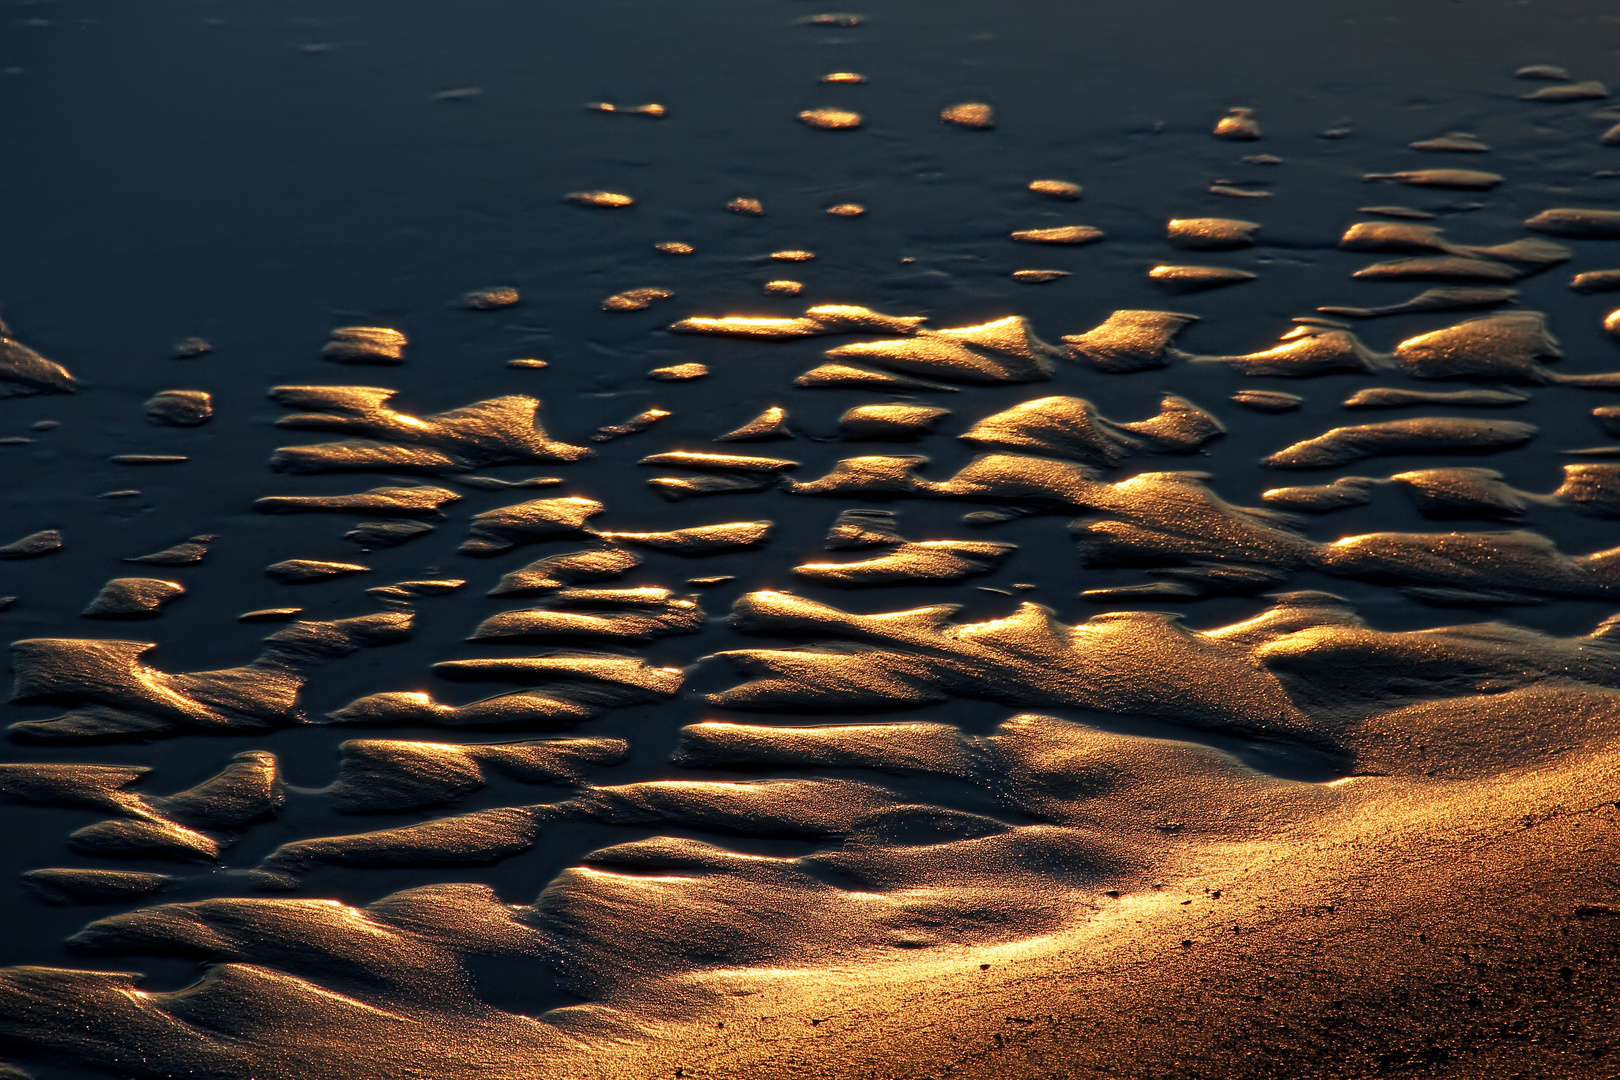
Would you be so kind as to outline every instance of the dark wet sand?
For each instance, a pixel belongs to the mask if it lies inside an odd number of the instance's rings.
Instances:
[[[1620,265],[1618,109],[1585,82],[1619,82],[1620,19],[1601,4],[1133,4],[814,9],[801,0],[685,5],[147,3],[13,3],[0,34],[0,216],[9,256],[0,267],[0,618],[15,695],[0,748],[2,1053],[37,1077],[1250,1076],[1610,1077],[1617,1065],[1616,785],[1620,480],[1612,295],[1570,281]],[[1570,78],[1513,78],[1529,64],[1559,64]]]

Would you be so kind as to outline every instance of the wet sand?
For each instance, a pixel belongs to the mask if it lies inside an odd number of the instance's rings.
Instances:
[[[0,754],[3,1055],[35,1077],[277,1077],[1594,1076],[1613,1073],[1620,902],[1613,877],[1620,677],[1616,314],[1620,110],[1607,95],[1620,24],[1602,5],[1189,5],[818,10],[793,2],[552,8],[352,2],[337,6],[13,4],[0,45],[6,262],[0,269],[0,613],[12,692]]]

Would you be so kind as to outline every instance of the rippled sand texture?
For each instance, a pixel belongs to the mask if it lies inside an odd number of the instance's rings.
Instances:
[[[1380,36],[1310,10],[994,10],[953,3],[860,12],[745,5],[462,14],[344,8],[295,17],[251,3],[207,15],[188,95],[232,85],[211,54],[275,32],[278,95],[232,116],[258,139],[260,109],[345,118],[337,151],[288,148],[258,206],[210,171],[230,155],[163,144],[162,174],[201,203],[231,192],[233,226],[151,242],[83,224],[126,194],[120,174],[65,211],[32,192],[62,257],[41,256],[23,219],[0,332],[0,454],[8,455],[0,586],[11,690],[0,772],[10,888],[0,963],[0,1075],[244,1080],[709,1077],[1611,1077],[1620,1058],[1620,833],[1620,311],[1620,161],[1607,86],[1613,19],[1373,5]],[[408,77],[410,122],[370,126],[300,94],[358,63],[371,96]],[[153,265],[124,275],[140,304],[83,283],[113,235]],[[59,34],[79,9],[20,6],[17,33]],[[1,123],[24,171],[49,154]],[[117,75],[159,67],[132,37]],[[1124,68],[1149,55],[1174,84]]]

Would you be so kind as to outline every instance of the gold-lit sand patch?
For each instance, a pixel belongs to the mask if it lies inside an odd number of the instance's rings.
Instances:
[[[824,13],[803,17],[797,21],[802,25],[824,27],[848,28],[858,26],[865,22],[865,17],[861,15],[852,13]]]
[[[1080,198],[1083,190],[1081,185],[1067,181],[1052,179],[1038,179],[1031,181],[1028,185],[1028,191],[1055,199],[1066,201],[1074,201]]]
[[[581,205],[600,208],[624,208],[633,205],[634,199],[629,195],[602,190],[571,192],[564,197],[569,201]]]
[[[658,287],[644,287],[630,290],[610,296],[603,301],[601,306],[604,311],[619,312],[639,311],[647,309],[653,301],[671,297],[675,294],[669,289]]]
[[[520,292],[513,286],[496,286],[466,292],[461,299],[461,304],[465,309],[482,311],[499,309],[516,305],[521,301]]]
[[[395,364],[403,361],[404,350],[408,344],[406,336],[398,330],[384,327],[350,326],[334,329],[322,352],[323,359],[346,364]]]
[[[1271,192],[1262,189],[1246,188],[1236,186],[1229,184],[1213,184],[1208,190],[1210,194],[1234,198],[1266,198],[1271,197]]]
[[[1227,114],[1218,121],[1213,132],[1216,137],[1230,140],[1249,141],[1261,138],[1261,131],[1253,109],[1244,107],[1235,107],[1228,110]]]
[[[652,369],[648,374],[649,378],[658,381],[686,381],[704,377],[709,374],[709,367],[701,363],[692,362],[681,364],[661,367]]]
[[[861,114],[852,111],[830,108],[819,108],[802,111],[797,115],[800,121],[811,127],[826,130],[849,130],[859,128],[863,122]]]
[[[1178,247],[1196,250],[1205,250],[1247,247],[1254,243],[1254,234],[1261,226],[1257,223],[1234,219],[1214,218],[1171,219],[1167,227],[1167,237],[1172,244]]]
[[[1201,266],[1160,265],[1151,269],[1147,276],[1153,281],[1174,291],[1200,291],[1252,280],[1257,276],[1252,273],[1232,268]]]
[[[611,113],[642,115],[657,118],[663,117],[667,111],[664,105],[656,103],[651,103],[633,106],[623,106],[605,102],[592,102],[585,106],[587,110]]]
[[[1106,234],[1101,230],[1090,226],[1076,225],[1014,231],[1009,238],[1019,242],[1071,245],[1081,245],[1096,242],[1106,238]]]
[[[994,111],[990,105],[983,103],[962,103],[946,107],[940,114],[941,122],[977,130],[988,130],[994,126]]]

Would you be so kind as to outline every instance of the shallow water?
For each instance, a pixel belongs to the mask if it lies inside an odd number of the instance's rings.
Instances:
[[[1614,735],[1614,614],[1618,444],[1601,411],[1620,386],[1609,296],[1570,288],[1573,276],[1620,266],[1611,220],[1620,192],[1604,101],[1512,75],[1533,62],[1614,81],[1620,18],[1598,3],[1468,5],[1038,5],[1015,12],[958,2],[824,14],[797,0],[546,5],[62,0],[8,4],[0,37],[3,225],[0,596],[17,693],[0,762],[150,768],[108,795],[106,773],[0,776],[10,842],[0,853],[6,964],[140,974],[144,992],[200,991],[144,1004],[76,976],[0,973],[0,1037],[39,1076],[291,1075],[337,1057],[349,1075],[469,1074],[482,1054],[514,1073],[579,1076],[574,1033],[641,1036],[711,1004],[676,987],[695,972],[876,966],[1071,931],[1100,892],[1140,892],[1172,846],[1262,841],[1361,807],[1343,777],[1508,776],[1554,745],[1593,748]],[[1397,746],[1401,724],[1425,731],[1438,765]],[[1486,735],[1462,736],[1469,706],[1491,715]],[[1429,146],[1463,131],[1490,149]],[[341,1048],[361,1030],[377,1060]]]

